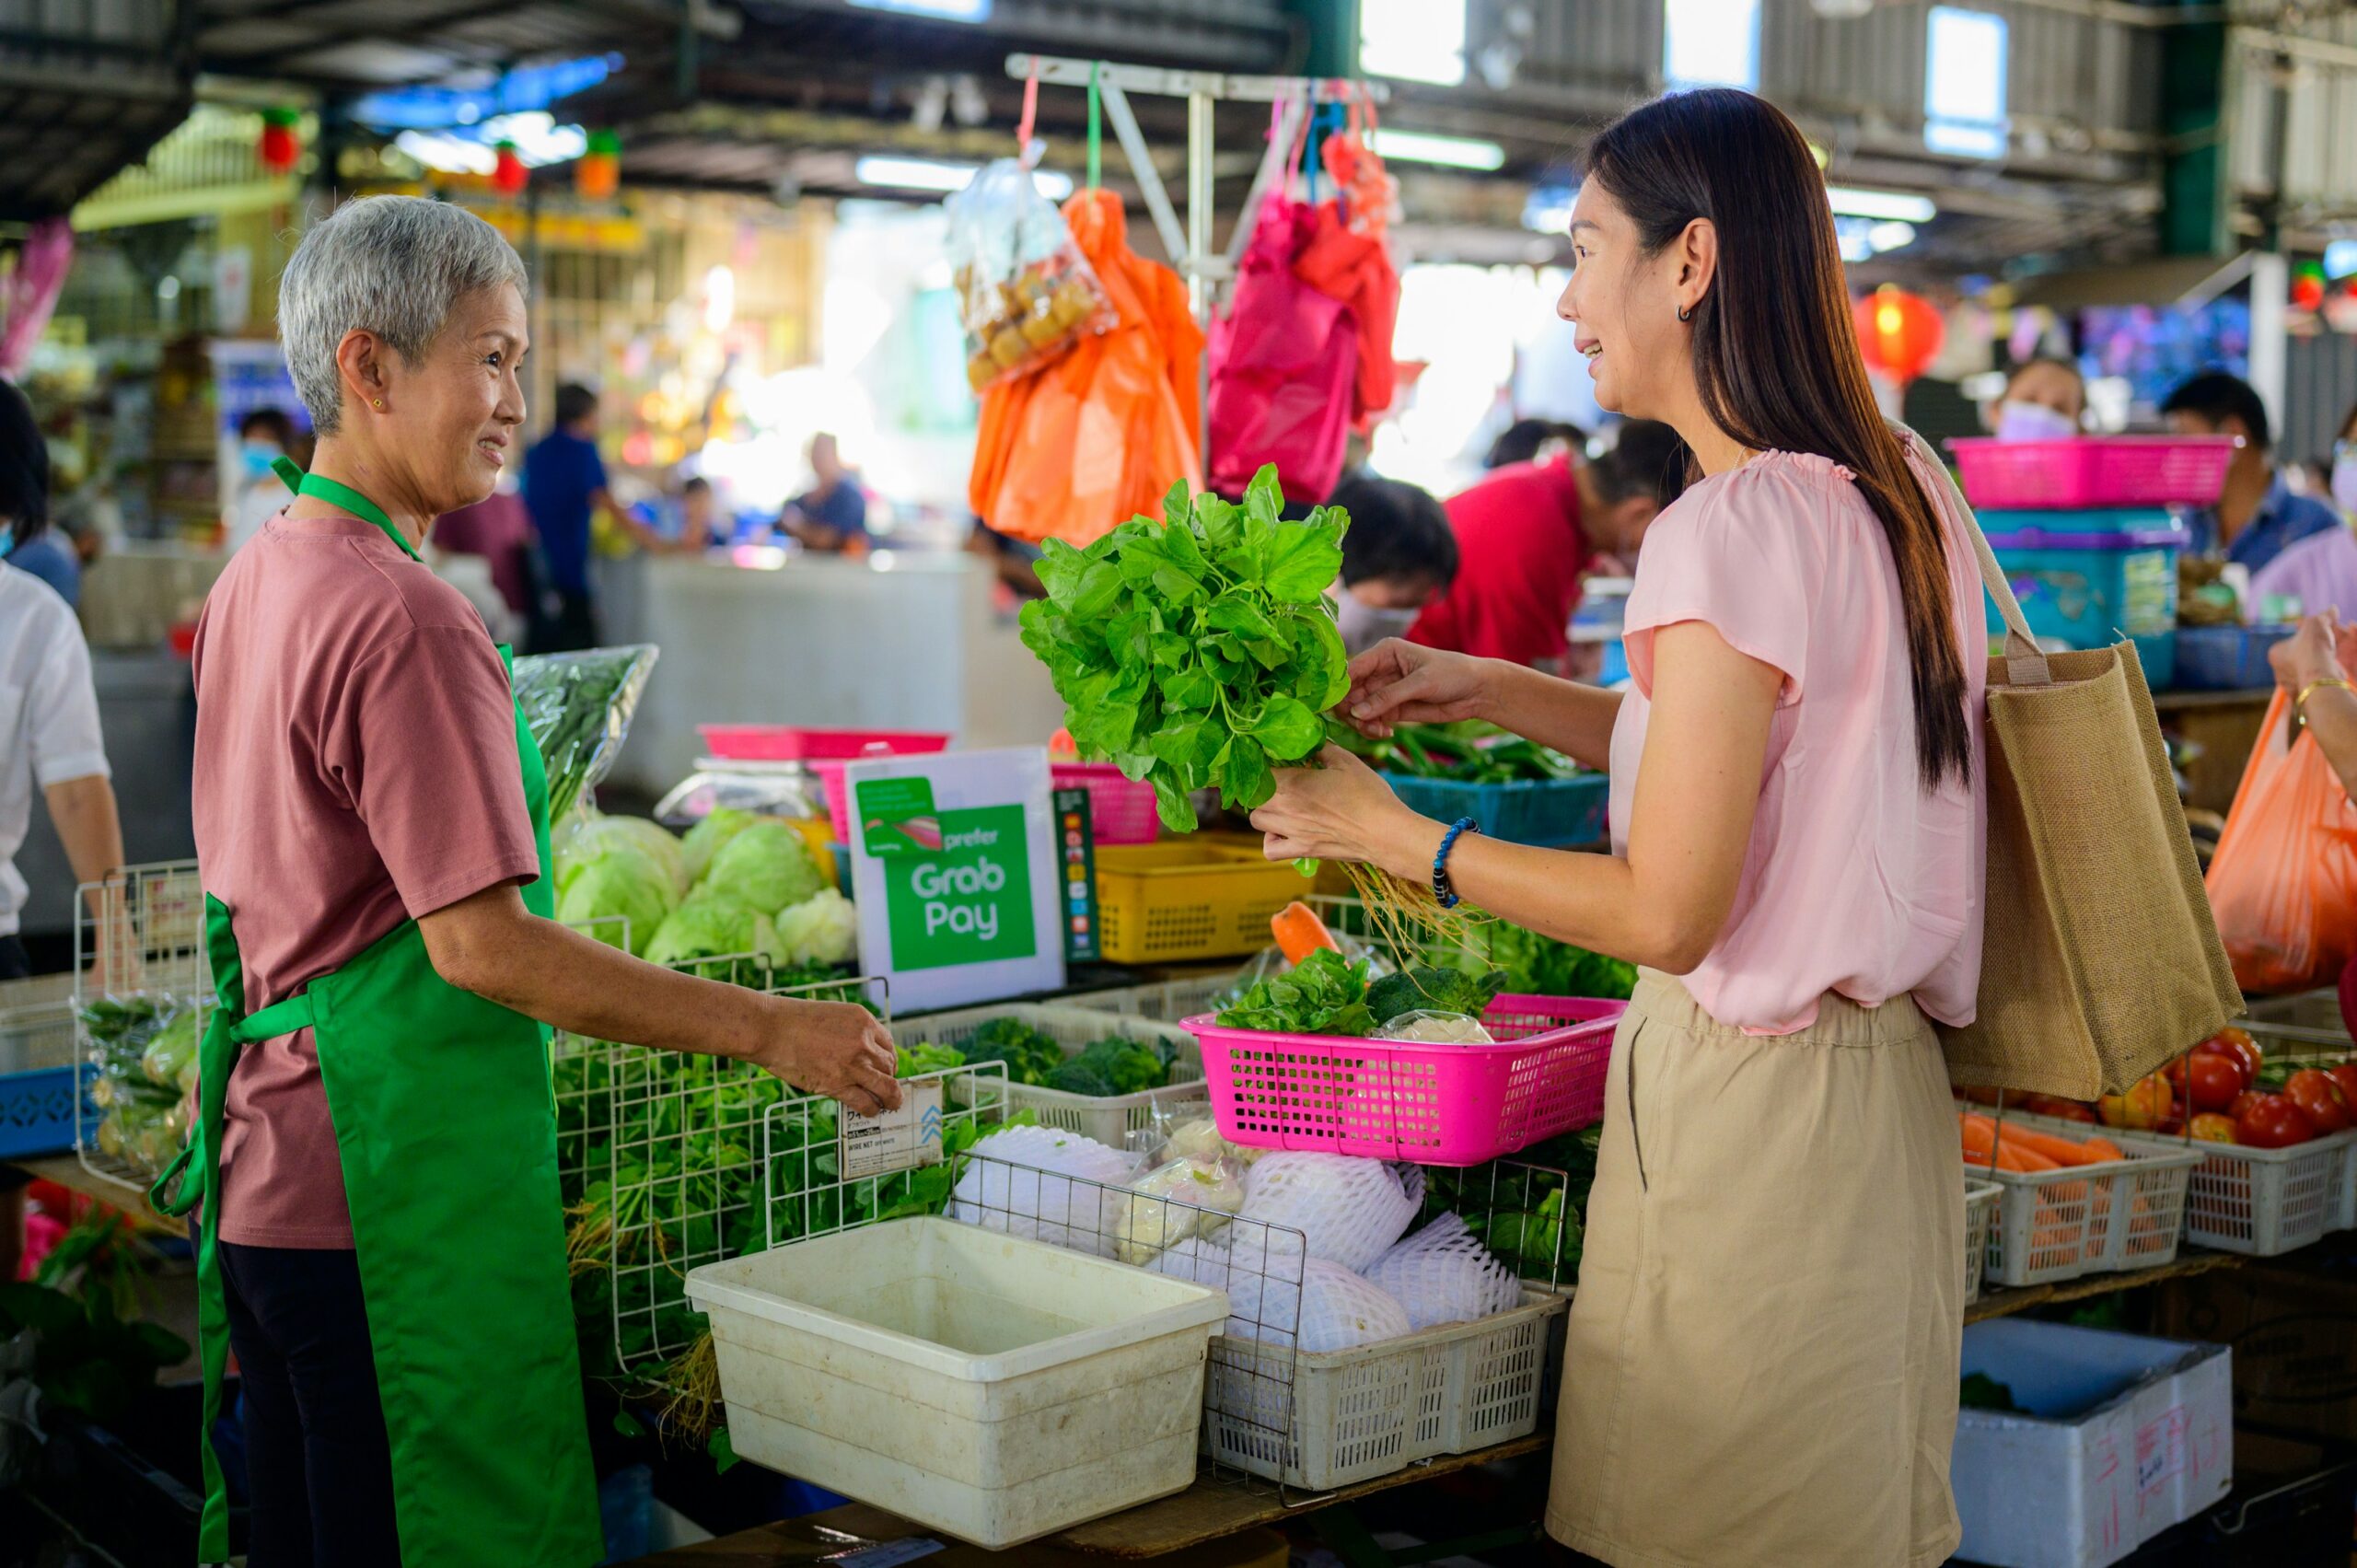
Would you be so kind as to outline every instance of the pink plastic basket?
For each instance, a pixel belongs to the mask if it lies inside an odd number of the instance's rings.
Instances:
[[[951,737],[940,733],[816,729],[795,726],[761,725],[709,725],[697,726],[709,756],[728,761],[777,761],[855,760],[875,750],[884,754],[921,754],[945,750]]]
[[[1214,1120],[1224,1137],[1249,1147],[1318,1151],[1442,1166],[1469,1166],[1510,1154],[1599,1120],[1613,1035],[1625,1002],[1504,994],[1493,1003],[1482,1020],[1499,1044],[1457,1046],[1265,1032],[1221,1027],[1211,1015],[1188,1018],[1183,1026],[1200,1040]]]
[[[1161,825],[1153,784],[1127,779],[1117,765],[1107,763],[1053,762],[1051,776],[1056,788],[1085,788],[1088,793],[1094,842],[1100,845],[1132,845],[1156,842]]]
[[[2003,441],[1992,438],[1955,438],[1946,443],[1957,461],[1963,491],[1975,509],[2089,509],[2139,505],[2212,505],[2217,500],[2238,436],[2105,436],[2038,441]]]

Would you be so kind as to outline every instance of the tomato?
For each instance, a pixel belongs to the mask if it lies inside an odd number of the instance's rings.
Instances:
[[[2188,1102],[2196,1112],[2221,1111],[2247,1086],[2238,1063],[2231,1057],[2214,1052],[2199,1053],[2189,1059],[2186,1087]]]
[[[2247,1088],[2252,1086],[2258,1063],[2255,1051],[2213,1038],[2196,1047],[2194,1054],[2217,1056],[2233,1063],[2240,1075],[2243,1087]]]
[[[2226,1108],[2225,1114],[2237,1120],[2250,1108],[2268,1097],[2260,1091],[2247,1089],[2236,1095]]]
[[[2328,1074],[2341,1088],[2345,1098],[2353,1108],[2357,1108],[2357,1062],[2342,1063],[2328,1070]]]
[[[2161,1135],[2174,1138],[2185,1134],[2187,1124],[2183,1118],[2173,1110],[2172,1114],[2158,1123],[2154,1131]]]
[[[2092,1125],[2097,1123],[2098,1119],[2095,1108],[2083,1102],[2055,1098],[2049,1108],[2039,1112],[2058,1119],[2073,1121]]]
[[[2316,1069],[2305,1069],[2293,1074],[2286,1083],[2284,1095],[2300,1108],[2321,1133],[2327,1134],[2345,1130],[2351,1125],[2348,1106],[2341,1097],[2339,1085],[2327,1074]]]
[[[2305,1143],[2317,1136],[2316,1125],[2294,1101],[2283,1095],[2264,1095],[2237,1119],[2236,1131],[2239,1143],[2263,1148],[2280,1148]]]
[[[2208,1141],[2232,1144],[2239,1142],[2235,1120],[2227,1115],[2214,1113],[2203,1113],[2195,1115],[2190,1124],[2190,1136],[2197,1141]]]
[[[2153,1130],[2172,1113],[2175,1099],[2165,1077],[2155,1073],[2137,1081],[2121,1094],[2102,1096],[2097,1104],[2097,1115],[2104,1125],[2129,1130]]]

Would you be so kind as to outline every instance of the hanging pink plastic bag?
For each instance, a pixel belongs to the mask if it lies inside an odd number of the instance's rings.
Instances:
[[[2206,879],[2215,920],[2240,986],[2251,993],[2278,993],[2334,984],[2357,951],[2357,808],[2310,733],[2288,736],[2289,693],[2278,689],[2235,799]]]
[[[1387,231],[1398,203],[1398,187],[1369,141],[1374,115],[1373,106],[1353,99],[1347,128],[1327,136],[1320,148],[1320,163],[1336,187],[1336,197],[1318,203],[1315,231],[1296,256],[1293,268],[1298,279],[1348,305],[1353,314],[1357,350],[1353,413],[1353,427],[1363,430],[1392,406],[1399,377],[1392,346],[1400,299],[1400,283],[1387,249]]]
[[[1316,214],[1302,202],[1273,195],[1264,203],[1251,242],[1239,265],[1231,310],[1212,326],[1209,414],[1212,486],[1238,494],[1261,466],[1274,463],[1286,495],[1300,501],[1321,502],[1340,477],[1352,410],[1358,354],[1355,324],[1345,303],[1302,283],[1293,266],[1317,228]]]
[[[1076,244],[1061,211],[1039,192],[1027,162],[1005,157],[990,163],[946,203],[950,220],[947,244],[965,330],[969,383],[977,393],[1053,363],[1083,338],[1109,330],[1119,319],[1108,293]]]

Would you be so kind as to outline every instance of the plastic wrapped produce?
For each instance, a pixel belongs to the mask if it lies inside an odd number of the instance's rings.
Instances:
[[[548,779],[548,813],[552,824],[563,823],[609,773],[622,745],[658,651],[652,645],[641,645],[522,657],[514,662],[512,683],[515,695],[541,754]]]
[[[1469,1045],[1495,1043],[1493,1038],[1477,1018],[1462,1013],[1431,1009],[1419,1009],[1401,1014],[1380,1026],[1371,1039],[1424,1043]]]
[[[1335,1262],[1356,1273],[1371,1265],[1407,1230],[1417,1207],[1396,1174],[1381,1161],[1319,1153],[1283,1152],[1267,1155],[1251,1167],[1241,1216],[1303,1232],[1310,1256]]]
[[[203,1015],[199,1005],[167,993],[94,1002],[84,1006],[80,1017],[96,1070],[89,1082],[88,1098],[101,1114],[94,1133],[100,1153],[129,1164],[141,1177],[153,1178],[178,1154],[189,1132]]]
[[[1100,1256],[1112,1255],[1115,1215],[1108,1211],[1123,1201],[1099,1189],[1119,1187],[1129,1180],[1134,1163],[1130,1156],[1074,1132],[1046,1127],[1020,1126],[1002,1129],[977,1142],[971,1153],[985,1157],[969,1163],[953,1190],[949,1218]]]
[[[1390,1249],[1366,1272],[1366,1277],[1390,1293],[1403,1307],[1414,1330],[1475,1319],[1511,1308],[1520,1301],[1520,1283],[1511,1270],[1480,1243],[1460,1216],[1448,1212]]]
[[[1245,1166],[1220,1158],[1176,1157],[1165,1160],[1128,1184],[1132,1196],[1115,1217],[1119,1257],[1123,1262],[1143,1263],[1177,1241],[1218,1228],[1216,1214],[1234,1214],[1243,1202]]]
[[[1029,168],[1020,159],[994,160],[946,203],[950,222],[948,246],[965,331],[969,383],[978,394],[1001,382],[1041,368],[1068,352],[1082,336],[1104,331],[1116,320],[1112,304],[1055,205],[1039,194]]]
[[[1406,1308],[1380,1285],[1329,1260],[1290,1254],[1274,1235],[1265,1253],[1248,1242],[1241,1257],[1216,1243],[1196,1239],[1179,1243],[1149,1266],[1155,1272],[1226,1290],[1232,1311],[1223,1331],[1229,1336],[1280,1347],[1295,1344],[1305,1352],[1331,1352],[1397,1338],[1412,1331]]]

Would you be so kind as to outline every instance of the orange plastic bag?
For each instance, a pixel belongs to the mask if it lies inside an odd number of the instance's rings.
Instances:
[[[1062,359],[1029,376],[995,386],[983,396],[969,499],[973,510],[999,533],[1037,542],[1052,537],[1083,547],[1136,513],[1159,517],[1161,498],[1176,480],[1202,489],[1200,371],[1205,339],[1188,310],[1185,285],[1174,271],[1139,257],[1126,244],[1126,218],[1116,194],[1098,189],[1076,193],[1063,208],[1073,237],[1119,311],[1120,324],[1099,336],[1084,339]]]
[[[2240,984],[2247,992],[2274,993],[2333,984],[2357,951],[2357,810],[2311,733],[2288,737],[2289,693],[2278,689],[2235,799],[2206,880],[2218,929]]]

